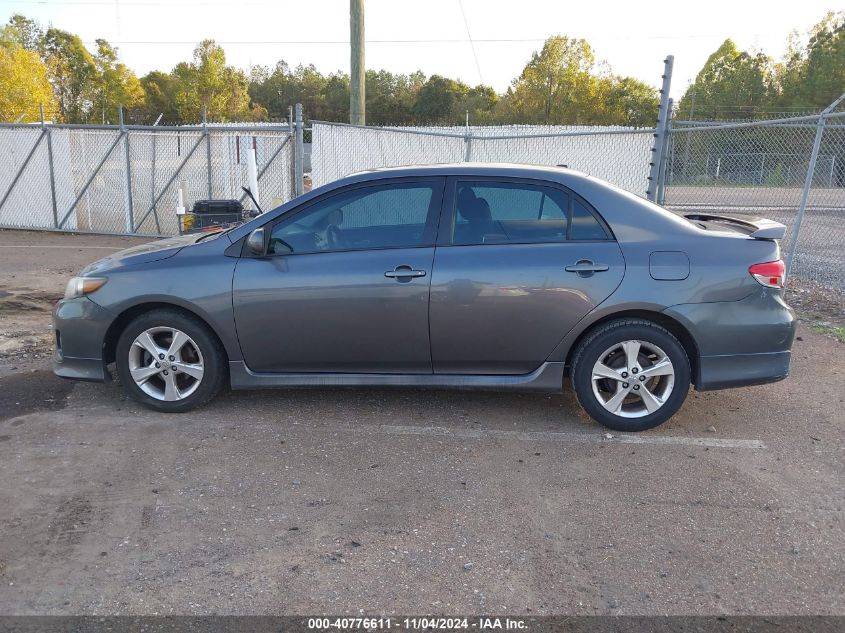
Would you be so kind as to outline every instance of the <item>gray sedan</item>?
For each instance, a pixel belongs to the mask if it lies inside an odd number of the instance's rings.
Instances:
[[[796,318],[783,299],[784,267],[778,247],[785,227],[769,220],[676,214],[597,179],[571,170],[530,166],[461,164],[385,169],[359,173],[318,189],[228,231],[168,239],[123,251],[92,264],[71,281],[55,310],[56,374],[70,379],[109,381],[111,362],[129,395],[147,406],[166,412],[184,412],[210,401],[228,381],[233,388],[358,386],[365,385],[559,392],[567,379],[584,409],[601,424],[620,431],[642,431],[666,421],[680,408],[690,388],[709,390],[779,381],[788,375]]]

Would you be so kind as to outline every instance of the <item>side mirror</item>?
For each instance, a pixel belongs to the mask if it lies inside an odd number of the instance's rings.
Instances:
[[[265,229],[262,227],[254,230],[249,235],[246,242],[246,248],[250,255],[257,257],[262,257],[266,255],[266,234]]]

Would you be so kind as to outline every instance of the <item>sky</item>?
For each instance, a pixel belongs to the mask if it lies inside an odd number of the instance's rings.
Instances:
[[[718,0],[691,3],[680,0],[674,3],[608,0],[571,2],[548,0],[366,0],[366,68],[405,73],[421,70],[427,75],[441,74],[475,85],[482,82],[503,93],[547,37],[559,34],[588,40],[598,60],[607,62],[614,73],[632,76],[659,88],[665,55],[675,55],[671,96],[678,100],[711,53],[729,36],[742,49],[762,50],[777,59],[784,53],[790,32],[798,31],[802,36],[830,10],[842,9],[841,3],[829,0],[778,1]],[[117,46],[122,60],[140,76],[152,70],[169,71],[176,63],[190,59],[195,44],[206,37],[222,43],[229,63],[246,70],[253,64],[273,65],[282,58],[291,66],[312,63],[322,72],[349,71],[349,0],[109,0],[0,0],[0,17],[18,13],[79,35],[93,51],[96,38],[105,38]]]

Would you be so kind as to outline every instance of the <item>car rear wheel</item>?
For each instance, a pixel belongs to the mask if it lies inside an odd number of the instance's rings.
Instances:
[[[225,356],[217,339],[205,324],[195,318],[175,310],[162,309],[146,313],[131,321],[119,338],[116,350],[116,364],[118,375],[128,394],[134,399],[151,408],[166,412],[182,412],[191,410],[211,400],[221,390],[226,372]]]
[[[579,345],[573,357],[571,380],[578,401],[591,417],[606,427],[619,431],[640,431],[656,427],[670,418],[684,402],[690,385],[690,365],[686,352],[676,337],[663,327],[643,319],[625,319],[606,323],[587,336]]]

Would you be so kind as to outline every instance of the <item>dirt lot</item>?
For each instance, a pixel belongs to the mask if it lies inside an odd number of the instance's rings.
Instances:
[[[796,343],[792,378],[774,385],[691,395],[677,417],[659,430],[637,435],[606,434],[580,412],[572,396],[431,392],[415,390],[333,389],[230,393],[203,410],[175,417],[152,413],[126,400],[118,386],[64,383],[48,372],[49,306],[73,272],[87,262],[134,240],[0,232],[0,529],[0,614],[491,613],[526,614],[845,614],[845,485],[845,345],[803,326]]]

